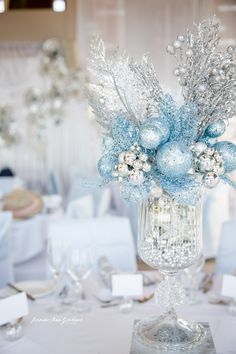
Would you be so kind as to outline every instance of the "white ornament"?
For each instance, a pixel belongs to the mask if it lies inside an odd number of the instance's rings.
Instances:
[[[132,170],[129,175],[129,178],[131,182],[135,185],[137,185],[141,184],[144,180],[144,175],[142,171],[138,170],[139,171]]]
[[[129,171],[128,166],[126,164],[122,163],[123,164],[119,164],[118,167],[119,176],[124,177],[128,175]]]
[[[141,160],[135,160],[133,164],[133,168],[136,170],[141,170],[143,166],[143,164]]]
[[[131,166],[132,166],[134,161],[135,161],[137,156],[136,155],[133,151],[129,151],[125,153],[125,158],[124,156],[125,163]]]
[[[150,172],[151,168],[151,167],[150,163],[146,162],[145,162],[142,167],[142,168],[144,172]]]
[[[118,157],[118,161],[119,163],[123,163],[124,161],[126,152],[121,152]]]
[[[207,145],[204,143],[202,142],[198,142],[194,144],[192,148],[192,149],[197,156],[198,156],[202,153],[207,149]]]
[[[143,153],[141,153],[139,157],[141,161],[146,162],[148,159],[148,155],[147,155]]]

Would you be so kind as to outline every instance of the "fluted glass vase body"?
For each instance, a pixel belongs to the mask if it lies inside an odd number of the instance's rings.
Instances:
[[[194,323],[189,323],[177,316],[175,307],[184,303],[185,298],[183,288],[178,280],[177,273],[181,270],[186,268],[198,261],[202,251],[201,214],[201,202],[194,206],[184,205],[178,204],[175,200],[164,194],[160,197],[152,193],[147,200],[143,201],[140,207],[138,225],[139,223],[138,248],[139,255],[144,262],[153,268],[158,270],[163,273],[164,279],[157,288],[156,295],[157,303],[162,307],[163,311],[162,315],[156,318],[145,319],[138,322],[135,328],[135,333],[137,337],[143,344],[166,351],[177,350],[187,350],[201,342],[204,335],[204,330],[202,326]]]

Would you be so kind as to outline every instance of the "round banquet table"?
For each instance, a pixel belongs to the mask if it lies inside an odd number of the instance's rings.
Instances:
[[[133,312],[126,314],[118,313],[118,307],[102,308],[94,296],[90,296],[86,293],[87,297],[93,299],[93,308],[89,313],[83,314],[77,314],[69,311],[59,315],[53,315],[44,310],[48,307],[51,300],[51,296],[36,300],[35,302],[30,302],[30,313],[24,320],[24,336],[19,340],[15,342],[8,342],[4,340],[3,334],[3,330],[0,330],[0,353],[3,354],[67,354],[129,354],[131,345],[133,325],[134,320],[148,315],[152,316],[160,313],[158,307],[151,301],[144,304],[135,303]],[[196,321],[209,323],[217,354],[236,354],[236,318],[228,314],[226,306],[209,304],[205,294],[202,303],[198,305],[182,307],[179,312],[182,317]]]

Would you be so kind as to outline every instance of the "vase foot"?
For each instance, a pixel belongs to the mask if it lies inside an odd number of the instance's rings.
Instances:
[[[191,323],[184,320],[171,313],[167,313],[159,317],[154,317],[148,318],[141,320],[136,324],[134,329],[134,333],[138,341],[139,341],[145,346],[153,347],[166,352],[181,350],[185,351],[190,350],[201,343],[205,336],[205,330],[203,326],[199,324],[195,323]]]

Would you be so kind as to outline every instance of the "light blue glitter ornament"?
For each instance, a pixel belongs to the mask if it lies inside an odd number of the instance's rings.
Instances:
[[[212,146],[221,154],[224,162],[224,168],[226,173],[229,172],[234,171],[232,170],[236,169],[236,145],[230,142],[226,141],[220,141],[222,142],[218,142]]]
[[[139,141],[139,130],[131,120],[125,117],[122,116],[115,119],[114,120],[112,124],[112,135],[115,142],[117,144],[123,149],[128,149],[135,143]]]
[[[169,138],[170,134],[170,125],[167,119],[162,118],[158,117],[151,117],[153,118],[149,118],[144,124],[144,126],[149,127],[154,127],[158,129],[161,135],[161,144],[165,143]]]
[[[145,148],[150,149],[154,149],[161,143],[162,139],[162,133],[157,127],[149,125],[145,125],[140,128],[140,144]]]
[[[107,154],[103,156],[102,156],[98,162],[98,169],[99,173],[103,178],[110,179],[112,178],[112,174],[118,162],[117,158],[115,155]]]
[[[185,145],[181,143],[173,142],[168,142],[161,147],[157,152],[156,160],[157,162],[157,167],[160,172],[166,176],[173,178],[182,176],[186,174],[191,167],[192,163],[192,154],[189,148]]]
[[[226,127],[225,122],[222,120],[218,120],[218,121],[213,123],[208,126],[206,130],[205,135],[209,136],[211,138],[216,138],[224,134]]]
[[[109,136],[104,136],[102,144],[104,152],[106,152],[114,150],[115,146],[114,140]]]

